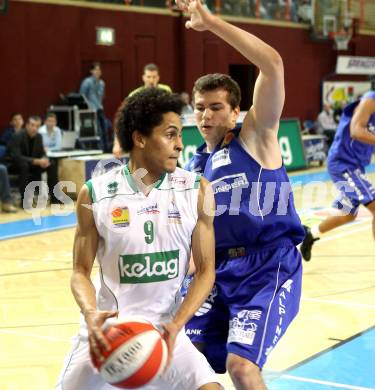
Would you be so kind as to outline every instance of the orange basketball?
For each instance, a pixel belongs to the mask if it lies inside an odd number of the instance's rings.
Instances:
[[[168,353],[166,344],[159,331],[150,323],[137,318],[136,320],[126,320],[123,322],[115,324],[103,331],[111,346],[111,350],[103,353],[105,357],[105,361],[99,363],[92,355],[92,360],[94,365],[99,371],[104,380],[113,386],[126,389],[137,388],[148,384],[158,377],[165,367]]]

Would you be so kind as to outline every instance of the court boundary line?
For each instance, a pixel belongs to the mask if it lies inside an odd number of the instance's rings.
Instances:
[[[344,340],[317,353],[312,355],[309,357],[285,369],[280,372],[280,377],[284,375],[289,375],[287,373],[308,363],[313,360],[314,360],[320,356],[332,351],[332,350],[336,349],[349,342],[375,329],[375,325],[373,325],[368,328],[351,336]],[[375,389],[370,389],[373,390]]]
[[[334,387],[347,389],[358,390],[374,390],[374,388],[363,387],[355,385],[343,384],[340,383],[316,379],[303,377],[290,375],[283,375],[278,379],[287,379],[295,381],[303,382],[308,383],[313,383],[317,384],[328,385]]]

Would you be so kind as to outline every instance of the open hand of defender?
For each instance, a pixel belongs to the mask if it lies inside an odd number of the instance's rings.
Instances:
[[[214,17],[202,3],[201,0],[176,0],[178,7],[182,10],[188,13],[190,17],[190,20],[186,22],[186,28],[190,29],[191,28],[197,31],[204,31],[209,29],[209,26]]]

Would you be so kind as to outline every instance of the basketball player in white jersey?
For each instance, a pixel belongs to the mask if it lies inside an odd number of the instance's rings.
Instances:
[[[197,351],[183,331],[184,325],[198,309],[209,294],[214,282],[214,241],[213,218],[215,206],[213,196],[206,180],[195,174],[176,168],[177,160],[182,149],[180,115],[183,104],[177,96],[158,89],[148,89],[131,97],[119,111],[118,117],[117,134],[123,150],[131,152],[129,162],[87,182],[80,191],[77,203],[77,227],[74,244],[74,263],[71,281],[71,289],[83,316],[82,326],[72,351],[67,358],[56,389],[65,390],[109,390],[114,388],[103,380],[91,363],[90,352],[102,360],[101,351],[110,348],[102,332],[102,325],[110,317],[141,316],[163,329],[169,352],[169,365],[159,379],[141,389],[180,390],[217,390],[221,388],[215,374],[204,356]],[[191,249],[194,256],[196,275],[182,304],[179,291],[187,271]],[[95,257],[100,265],[100,277],[95,285],[90,278]]]

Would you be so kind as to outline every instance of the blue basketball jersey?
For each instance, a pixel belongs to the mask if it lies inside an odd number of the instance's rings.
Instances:
[[[198,174],[203,175],[206,164],[208,159],[210,155],[211,154],[205,151],[206,147],[206,144],[204,144],[199,147],[198,147],[196,152],[189,162],[185,165],[184,169]]]
[[[364,167],[370,164],[372,154],[374,150],[374,145],[366,144],[362,142],[352,139],[350,135],[350,124],[355,109],[361,100],[354,102],[348,105],[344,110],[339,123],[333,143],[328,154],[328,170],[336,172],[340,172],[345,170],[349,167],[354,169],[358,167]],[[369,130],[375,134],[375,113],[370,118],[368,125]],[[362,100],[370,98],[375,99],[375,91],[371,91],[362,96]]]
[[[305,233],[295,209],[291,186],[284,166],[274,170],[264,169],[244,149],[239,140],[239,130],[233,130],[228,133],[211,154],[205,153],[205,145],[200,147],[197,153],[187,165],[187,169],[202,173],[212,184],[216,202],[216,214],[214,222],[217,252],[223,249],[242,246],[262,249],[270,246],[293,242],[295,246],[303,240]]]

